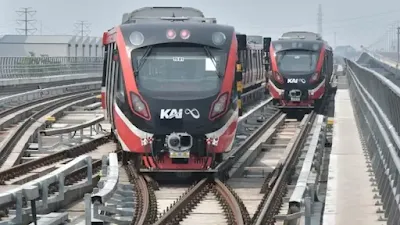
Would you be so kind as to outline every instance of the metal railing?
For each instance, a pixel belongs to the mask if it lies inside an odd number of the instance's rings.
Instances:
[[[94,188],[93,194],[85,194],[85,224],[102,223],[104,222],[116,224],[131,224],[134,214],[135,203],[133,186],[119,183],[119,167],[117,153],[110,153],[108,157],[103,156],[102,165],[102,177],[98,184],[98,188]]]
[[[78,199],[83,190],[92,185],[92,158],[84,155],[76,158],[62,167],[54,171],[49,174],[27,183],[21,186],[6,192],[0,193],[0,206],[6,206],[11,204],[15,204],[15,210],[10,211],[9,220],[5,219],[0,222],[1,225],[12,224],[28,224],[31,220],[31,218],[36,219],[37,214],[44,214],[42,212],[55,211],[64,205],[60,203],[71,201],[70,202]],[[65,177],[80,168],[87,167],[87,175],[85,180],[68,186],[65,183]],[[58,189],[56,193],[50,193],[49,187],[54,184],[57,185]],[[30,202],[26,205],[24,202]]]
[[[101,84],[100,82],[86,82],[84,83],[74,84],[54,87],[42,89],[35,90],[22,93],[8,96],[0,98],[0,111],[23,104],[29,102],[33,102],[41,99],[54,97],[55,96],[70,93],[75,93],[92,90],[96,90],[96,89],[100,90]]]
[[[314,212],[315,204],[320,200],[317,198],[318,186],[318,178],[320,174],[320,167],[322,159],[322,154],[324,150],[326,137],[326,118],[322,115],[318,115],[318,117],[314,123],[314,127],[312,132],[310,132],[309,139],[304,146],[300,158],[304,160],[299,161],[298,165],[302,165],[300,171],[295,172],[299,174],[295,187],[289,199],[289,208],[287,214],[280,214],[275,216],[276,221],[285,221],[287,225],[299,224],[299,221],[304,220],[304,225],[311,225],[311,217]]]
[[[51,128],[39,131],[38,138],[38,152],[44,152],[57,146],[64,144],[68,145],[72,145],[79,144],[83,142],[85,138],[92,139],[93,136],[101,134],[103,135],[107,135],[107,131],[105,133],[100,124],[104,120],[104,116],[100,115],[93,119],[85,122],[81,124],[74,125],[61,128]],[[59,141],[52,146],[47,148],[43,146],[43,136],[54,136],[58,134]],[[88,130],[88,134],[85,134],[84,130]],[[78,133],[78,137],[74,136]]]
[[[379,219],[386,221],[388,225],[396,225],[400,219],[400,139],[398,134],[400,127],[400,120],[399,116],[400,108],[400,88],[395,85],[380,74],[363,67],[352,61],[346,60],[348,70],[349,89],[359,128],[364,143],[370,155],[371,163],[370,171],[375,173],[374,185],[378,187],[379,195],[374,196],[381,199],[382,208],[384,213],[384,218]]]
[[[360,57],[357,62],[361,63],[370,61],[371,60],[372,60],[383,68],[387,71],[394,74],[395,75],[400,76],[400,70],[398,62],[390,58],[383,56],[378,53],[367,50],[369,49],[364,49],[364,51],[362,55]]]
[[[103,61],[103,57],[0,57],[0,79],[10,79],[32,77],[41,77],[61,75],[76,74],[80,74],[97,73],[101,76]]]

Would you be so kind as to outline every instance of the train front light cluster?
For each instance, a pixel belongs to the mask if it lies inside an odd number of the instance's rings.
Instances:
[[[223,114],[226,110],[228,103],[228,93],[223,93],[225,94],[220,95],[217,99],[212,105],[210,115],[210,119],[214,119]]]
[[[185,40],[188,39],[189,39],[190,35],[190,32],[187,30],[182,30],[180,33],[180,37]]]
[[[315,73],[311,76],[310,81],[312,83],[316,83],[314,82],[318,81],[319,77],[319,73],[317,72]]]
[[[274,78],[278,83],[283,84],[284,82],[283,76],[278,72],[276,71],[272,71],[272,74]]]
[[[225,43],[226,39],[226,35],[224,33],[220,32],[216,32],[212,34],[212,42],[216,45],[223,45]]]
[[[138,114],[141,117],[145,119],[150,119],[150,115],[147,109],[146,105],[138,95],[133,92],[131,92],[131,97],[132,105],[133,109],[137,115]]]
[[[188,30],[184,29],[180,31],[180,38],[184,40],[186,40],[190,38],[191,34]],[[175,31],[171,29],[169,29],[168,31],[167,29],[166,35],[167,39],[173,40],[174,39],[178,36],[177,35]]]
[[[133,31],[129,37],[130,42],[134,45],[136,46],[139,45],[143,44],[144,40],[144,36],[141,32],[135,31],[134,32]]]
[[[171,40],[176,38],[176,32],[173,30],[167,30],[166,36],[168,40],[169,38]]]

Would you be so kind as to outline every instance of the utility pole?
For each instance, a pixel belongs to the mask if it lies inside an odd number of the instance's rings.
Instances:
[[[323,34],[322,25],[323,19],[322,6],[323,5],[319,4],[318,9],[317,24],[318,28],[318,32],[321,36],[323,35],[322,32]]]
[[[398,27],[397,28],[397,66],[400,62],[400,26]]]
[[[27,37],[28,33],[30,34],[34,34],[35,30],[36,32],[37,30],[34,26],[33,28],[33,23],[37,21],[34,19],[28,19],[29,16],[33,17],[32,16],[37,12],[31,9],[33,8],[27,7],[29,8],[21,8],[21,10],[15,12],[20,16],[24,15],[24,19],[22,20],[17,20],[17,23],[22,24],[19,22],[23,22],[24,24],[24,28],[19,28],[15,29],[20,33],[22,31]],[[28,28],[30,24],[32,28]]]
[[[336,47],[336,32],[334,32],[334,47]]]
[[[75,28],[75,32],[77,36],[78,34],[82,37],[89,35],[90,31],[91,31],[90,28],[90,24],[86,21],[79,21],[74,24]]]

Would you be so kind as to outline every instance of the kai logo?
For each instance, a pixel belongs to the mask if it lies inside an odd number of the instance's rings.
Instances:
[[[296,83],[296,84],[300,82],[301,83],[305,84],[306,82],[306,80],[304,79],[290,78],[288,80],[287,78],[287,83]]]
[[[194,108],[193,109],[189,109],[187,108],[185,109],[161,109],[160,115],[160,119],[164,120],[165,119],[182,119],[183,117],[183,113],[186,115],[191,115],[194,119],[198,119],[200,118],[200,114],[198,110]]]

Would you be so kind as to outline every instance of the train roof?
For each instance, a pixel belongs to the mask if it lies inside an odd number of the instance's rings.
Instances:
[[[287,32],[283,33],[280,39],[298,39],[315,40],[323,40],[322,36],[319,34],[313,32],[305,31],[289,31],[291,32]]]
[[[326,50],[332,51],[332,48],[326,41],[322,40],[299,39],[297,39],[293,38],[291,39],[284,39],[274,40],[270,43],[275,46],[277,45],[281,45],[281,47],[279,47],[280,51],[284,50],[295,49],[313,49],[315,50],[324,46]]]
[[[169,28],[170,29],[182,28],[186,29],[207,30],[220,30],[221,32],[228,31],[228,30],[233,32],[234,31],[234,27],[229,25],[225,25],[212,23],[202,23],[190,21],[184,23],[176,22],[171,22],[167,20],[162,20],[154,21],[150,20],[148,21],[143,21],[140,23],[133,23],[121,24],[122,29],[123,28],[131,28],[129,27],[136,29],[160,29],[164,30]]]
[[[203,12],[197,9],[190,7],[144,7],[133,11],[129,13],[124,13],[122,20],[122,24],[133,23],[140,23],[144,22],[145,23],[149,21],[156,22],[160,20],[187,22],[185,21],[208,23],[217,23],[216,18],[206,18],[203,13]]]

